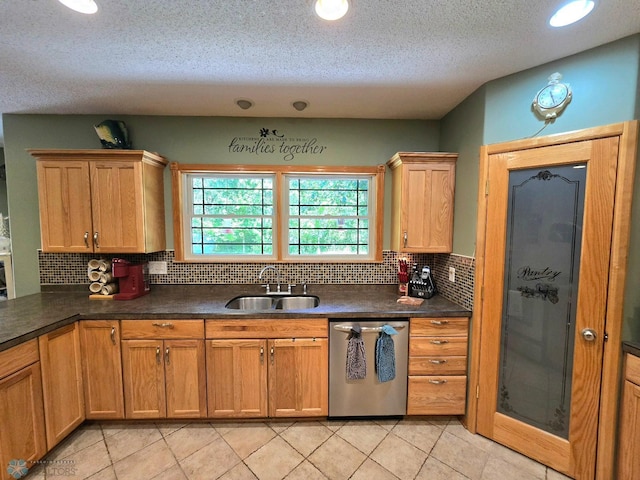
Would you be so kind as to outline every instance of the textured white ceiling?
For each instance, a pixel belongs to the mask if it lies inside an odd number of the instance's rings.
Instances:
[[[336,23],[324,22],[313,13],[312,0],[97,0],[101,10],[93,17],[75,13],[54,0],[1,0],[0,5],[0,113],[121,114],[336,118],[439,119],[485,82],[607,43],[640,31],[640,0],[598,0],[595,11],[586,20],[562,30],[549,28],[546,21],[561,0],[352,0],[348,15]],[[239,97],[253,100],[254,108],[244,111],[234,103]],[[290,104],[298,99],[309,102],[309,108],[299,113]]]

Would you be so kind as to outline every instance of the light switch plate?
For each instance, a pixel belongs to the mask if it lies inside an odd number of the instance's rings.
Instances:
[[[149,274],[152,274],[165,275],[168,273],[167,268],[167,262],[165,261],[149,261],[148,264],[148,268]]]

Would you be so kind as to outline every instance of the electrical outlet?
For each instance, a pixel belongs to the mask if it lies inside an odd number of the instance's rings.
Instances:
[[[455,283],[455,268],[452,266],[450,266],[449,269],[449,281],[453,283]]]
[[[148,264],[149,274],[152,274],[165,275],[168,273],[167,268],[167,262],[165,261],[149,261]]]

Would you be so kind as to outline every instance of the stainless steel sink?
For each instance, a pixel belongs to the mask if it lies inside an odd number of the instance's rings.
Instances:
[[[275,301],[274,309],[289,310],[301,309],[316,308],[319,304],[319,297],[315,296],[310,296],[291,296],[281,297]]]
[[[224,307],[228,309],[245,310],[269,310],[273,309],[284,310],[290,310],[316,308],[320,302],[319,297],[312,295],[265,295],[259,296],[238,296],[231,299]]]
[[[266,296],[239,296],[230,300],[224,307],[230,309],[249,310],[266,310],[272,308],[273,298]]]

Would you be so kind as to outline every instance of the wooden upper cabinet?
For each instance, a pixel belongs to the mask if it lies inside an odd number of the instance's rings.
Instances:
[[[448,253],[452,252],[455,179],[455,165],[458,155],[452,153],[398,152],[386,163],[392,171],[392,228],[391,249],[398,252],[419,253]]]
[[[157,155],[143,150],[28,150],[37,160],[37,169],[42,247],[43,252],[147,253],[165,249],[164,198],[163,171],[168,161]]]

